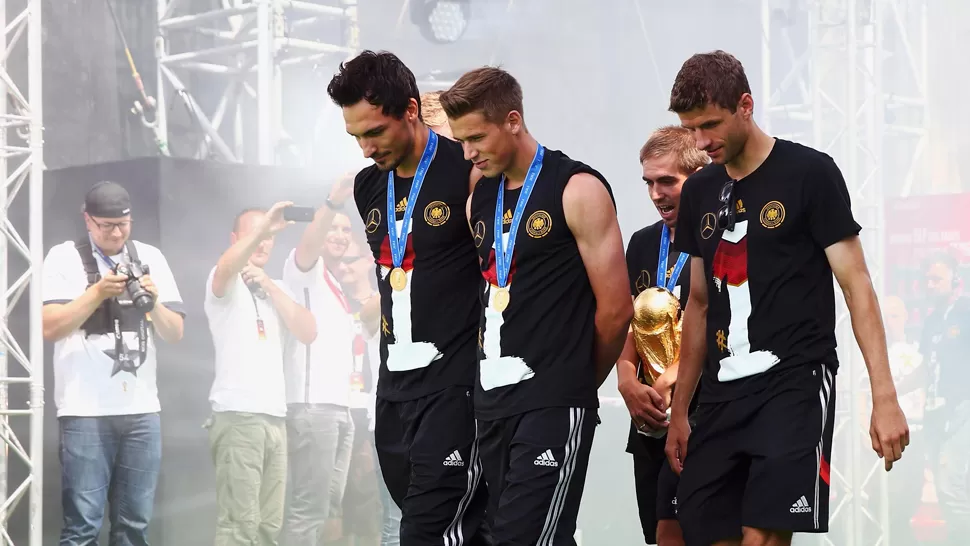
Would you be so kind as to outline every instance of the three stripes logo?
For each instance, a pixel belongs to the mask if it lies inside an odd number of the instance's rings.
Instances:
[[[812,512],[812,508],[809,504],[804,495],[799,500],[794,503],[790,509],[790,512],[794,514],[801,513],[808,513]]]
[[[443,464],[444,466],[459,467],[463,467],[465,463],[462,459],[457,449],[444,460]]]
[[[555,459],[551,452],[552,451],[548,449],[534,460],[534,465],[538,466],[557,467],[560,465]]]

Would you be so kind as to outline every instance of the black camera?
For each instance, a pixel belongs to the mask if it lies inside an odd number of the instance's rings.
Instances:
[[[149,313],[153,308],[155,303],[154,296],[144,288],[139,279],[144,275],[149,273],[148,267],[137,263],[126,264],[120,263],[113,268],[113,274],[127,277],[126,283],[126,290],[130,298],[132,306],[141,313]]]

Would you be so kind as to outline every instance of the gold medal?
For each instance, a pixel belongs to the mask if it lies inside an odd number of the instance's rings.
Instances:
[[[495,294],[493,300],[493,308],[500,313],[505,311],[508,306],[510,302],[510,294],[507,288],[499,288]]]
[[[396,291],[403,291],[407,284],[407,275],[403,269],[399,267],[396,267],[390,273],[390,286]]]

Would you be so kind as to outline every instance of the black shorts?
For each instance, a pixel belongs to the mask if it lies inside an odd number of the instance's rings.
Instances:
[[[585,480],[597,417],[596,409],[559,407],[539,409],[497,420],[479,422],[479,440],[486,479],[489,485],[489,518],[492,534],[497,544],[512,546],[555,546],[574,545],[573,537]]]
[[[678,490],[679,507],[678,516],[687,545],[710,544],[717,541],[742,538],[742,526],[805,533],[823,533],[828,531],[829,495],[829,465],[834,422],[835,374],[830,366],[817,364],[770,372],[773,376],[764,378],[766,388],[738,399],[715,403],[701,403],[697,411]]]
[[[677,520],[677,487],[679,478],[672,470],[664,453],[660,452],[647,455],[634,455],[634,472],[635,486],[640,522],[646,544],[657,544],[657,525],[660,520]]]
[[[411,401],[392,402],[377,398],[375,442],[382,473],[390,495],[402,511],[400,534],[402,546],[421,546],[432,544],[447,546],[475,543],[474,538],[483,522],[487,496],[478,450],[470,389],[462,387],[454,387]]]

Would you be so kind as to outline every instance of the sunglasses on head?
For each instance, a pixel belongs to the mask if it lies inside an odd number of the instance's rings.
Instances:
[[[717,214],[717,227],[724,230],[733,231],[736,221],[736,209],[734,205],[734,189],[736,181],[732,179],[725,183],[720,192],[719,200],[722,204]]]

